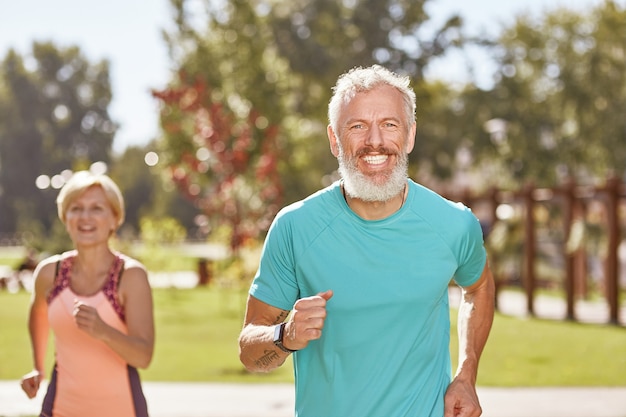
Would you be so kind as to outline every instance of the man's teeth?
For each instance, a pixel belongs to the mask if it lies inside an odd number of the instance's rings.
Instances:
[[[366,156],[363,158],[367,163],[372,164],[379,164],[383,163],[388,159],[388,155],[376,155],[374,156]]]

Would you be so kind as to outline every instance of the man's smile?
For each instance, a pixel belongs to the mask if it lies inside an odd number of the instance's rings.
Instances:
[[[363,157],[363,159],[367,164],[374,165],[378,165],[383,164],[387,161],[388,157],[388,155],[384,154],[381,154],[377,155],[367,155]]]

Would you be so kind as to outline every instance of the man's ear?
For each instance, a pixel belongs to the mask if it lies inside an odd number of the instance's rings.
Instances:
[[[409,130],[409,133],[407,138],[407,142],[405,147],[405,151],[407,154],[411,153],[414,148],[416,135],[416,121],[415,123],[414,121]]]
[[[330,124],[327,127],[327,133],[329,141],[331,152],[335,157],[338,157],[339,153],[339,147],[337,142],[338,140]]]

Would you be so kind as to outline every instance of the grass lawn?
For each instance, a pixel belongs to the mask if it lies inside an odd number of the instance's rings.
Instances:
[[[531,319],[522,319],[497,315],[490,338],[482,358],[478,383],[482,386],[626,386],[626,331],[623,327],[581,324]],[[237,337],[241,326],[244,309],[245,294],[241,291],[209,288],[188,289],[154,289],[157,338],[154,360],[149,369],[141,372],[143,380],[160,381],[204,381],[249,383],[256,382],[291,382],[293,378],[291,361],[277,371],[267,374],[248,374],[239,362],[237,354]],[[29,294],[24,293],[10,294],[0,291],[0,379],[18,379],[32,367],[26,323]],[[452,312],[453,329],[451,334],[455,335],[456,312]],[[456,341],[454,335],[450,351],[456,352]],[[48,369],[52,363],[52,354],[49,353]]]

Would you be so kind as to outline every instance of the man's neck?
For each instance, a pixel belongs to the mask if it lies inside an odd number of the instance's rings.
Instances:
[[[366,220],[379,220],[388,217],[399,210],[404,204],[408,191],[407,184],[400,193],[388,200],[384,201],[366,201],[348,196],[342,184],[342,192],[346,202],[352,211],[360,217]]]

